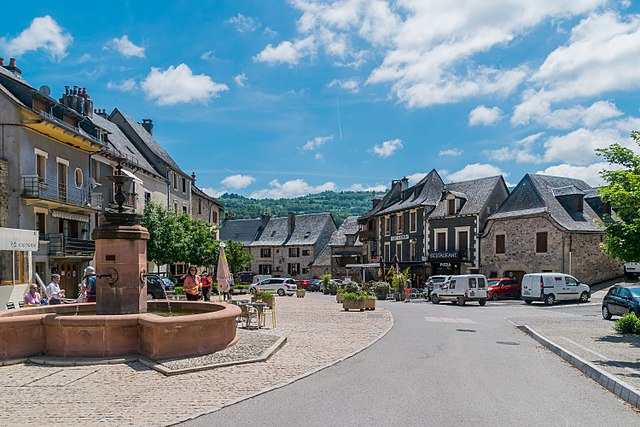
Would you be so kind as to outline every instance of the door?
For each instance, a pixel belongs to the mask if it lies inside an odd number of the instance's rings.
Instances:
[[[579,294],[578,281],[574,278],[570,276],[565,276],[564,279],[563,291],[562,289],[563,300],[578,300],[580,295]]]
[[[58,185],[58,199],[61,201],[66,202],[67,198],[67,176],[68,166],[63,163],[58,163],[57,179]]]
[[[58,264],[58,273],[62,276],[59,284],[61,289],[64,289],[65,291],[66,298],[76,298],[78,293],[78,285],[81,279],[79,276],[80,267],[78,263],[62,262]]]
[[[619,314],[621,316],[630,312],[630,301],[632,300],[632,296],[629,290],[624,288],[618,288],[618,296],[617,298]]]

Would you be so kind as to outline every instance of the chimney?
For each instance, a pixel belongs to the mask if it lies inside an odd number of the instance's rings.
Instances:
[[[153,123],[151,119],[143,119],[143,121],[142,125],[149,134],[152,135],[153,125]]]
[[[17,67],[15,58],[10,58],[8,67],[3,65],[5,69],[12,72],[16,75],[20,76],[22,72],[21,69],[20,69]]]
[[[261,215],[261,229],[264,230],[268,223],[270,219],[270,215],[264,213],[262,214]]]
[[[97,115],[105,119],[107,119],[106,109],[95,109],[94,112]]]
[[[194,186],[196,181],[196,176],[195,172],[192,172],[192,174],[191,176]]]
[[[295,216],[296,216],[294,212],[288,212],[287,217],[288,236],[292,235],[295,229]]]
[[[4,67],[5,63],[4,62],[4,58],[0,58],[0,66]]]

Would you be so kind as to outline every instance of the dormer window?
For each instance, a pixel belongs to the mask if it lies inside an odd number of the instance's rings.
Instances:
[[[456,199],[454,198],[447,200],[448,204],[448,214],[451,215],[455,215],[456,211]]]

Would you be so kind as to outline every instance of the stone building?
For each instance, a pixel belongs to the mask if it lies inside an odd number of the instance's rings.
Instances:
[[[588,284],[612,278],[622,274],[622,264],[602,252],[599,245],[603,241],[604,233],[597,221],[609,208],[601,202],[594,189],[581,180],[563,177],[527,174],[522,179],[497,212],[490,216],[481,238],[481,272],[488,277],[516,277],[519,281],[524,274],[536,272],[561,272],[573,275],[579,280]]]
[[[220,215],[224,208],[223,207],[222,203],[207,194],[195,185],[195,173],[192,174],[193,184],[191,187],[192,197],[191,215],[193,219],[203,222],[215,228],[215,238],[217,241],[220,237]]]
[[[351,216],[346,218],[337,230],[332,234],[328,245],[330,260],[330,273],[335,277],[345,277],[355,272],[348,270],[347,265],[354,264],[361,264],[363,256],[362,253],[362,244],[359,240],[359,225],[357,216]],[[356,279],[360,281],[360,276],[356,275]]]

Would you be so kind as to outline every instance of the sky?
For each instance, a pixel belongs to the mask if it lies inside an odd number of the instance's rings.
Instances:
[[[515,185],[527,172],[580,178],[594,186],[602,184],[599,172],[608,166],[594,151],[616,142],[639,151],[630,138],[631,130],[640,130],[640,7],[631,0],[456,0],[354,0],[326,1],[298,0],[174,1],[46,2],[25,0],[3,4],[3,24],[0,30],[0,57],[15,58],[24,78],[33,86],[49,85],[53,98],[60,98],[66,85],[86,87],[96,107],[111,111],[116,107],[135,120],[153,119],[155,138],[187,173],[195,172],[198,186],[214,197],[229,192],[255,198],[292,197],[329,190],[386,190],[394,180],[407,176],[413,184],[435,167],[446,183],[502,174],[508,185]]]

